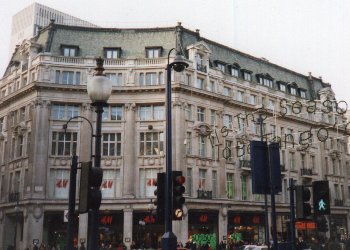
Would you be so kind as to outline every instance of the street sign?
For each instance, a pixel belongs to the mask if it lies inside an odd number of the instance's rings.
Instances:
[[[69,212],[69,210],[64,210],[64,222],[68,222]]]

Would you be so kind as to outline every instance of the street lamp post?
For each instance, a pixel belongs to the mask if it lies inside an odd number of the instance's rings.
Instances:
[[[95,149],[94,167],[100,168],[101,162],[101,135],[102,119],[103,107],[107,106],[107,101],[111,95],[112,89],[112,83],[103,73],[104,70],[103,65],[104,60],[100,57],[96,59],[96,64],[95,73],[93,77],[87,82],[87,91],[90,98],[95,109],[97,116],[96,120]],[[99,208],[93,208],[89,213],[88,243],[88,250],[94,250],[98,249],[98,236],[99,214]],[[100,187],[94,187],[94,189],[100,189]]]
[[[181,54],[177,53],[176,57],[172,63],[169,63],[171,52],[176,48],[172,48],[168,54],[167,74],[166,95],[166,167],[165,190],[165,207],[164,211],[165,232],[162,238],[162,249],[168,250],[172,250],[176,249],[177,241],[176,235],[172,231],[172,215],[171,217],[172,209],[172,146],[172,128],[171,121],[172,117],[171,112],[171,71],[172,67],[176,72],[182,72],[188,65],[184,58]]]
[[[17,229],[18,219],[19,203],[19,192],[16,192],[15,195],[16,202],[15,211],[15,222],[14,239],[14,250],[16,250],[17,238]]]

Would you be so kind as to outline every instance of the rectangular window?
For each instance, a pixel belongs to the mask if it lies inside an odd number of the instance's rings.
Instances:
[[[204,89],[204,79],[200,78],[197,78],[196,85],[195,87],[200,89]]]
[[[1,117],[0,120],[0,131],[1,133],[4,129],[4,117]]]
[[[146,48],[146,57],[149,58],[159,58],[161,55],[161,48],[159,47],[155,48]]]
[[[244,79],[244,80],[248,81],[252,81],[252,74],[249,72],[244,71],[243,75]]]
[[[216,111],[214,110],[210,110],[210,119],[211,125],[216,125]]]
[[[191,132],[187,132],[186,135],[186,154],[188,155],[192,155],[192,134]]]
[[[294,152],[290,152],[289,155],[289,166],[290,170],[295,170],[295,154]]]
[[[232,115],[224,114],[223,117],[223,125],[227,128],[232,128]]]
[[[191,75],[190,74],[186,74],[185,83],[186,85],[191,86],[191,81],[192,83],[191,79]]]
[[[120,48],[104,48],[104,52],[105,58],[110,59],[115,59],[120,58]]]
[[[215,89],[216,89],[215,86],[215,82],[214,81],[210,81],[209,83],[208,90],[212,92],[216,92]]]
[[[164,143],[164,136],[163,132],[143,132],[141,133],[140,134],[140,155],[163,155],[164,153],[163,145]]]
[[[49,197],[60,199],[66,199],[68,198],[69,190],[70,170],[57,169],[51,169],[50,171],[49,192]]]
[[[187,196],[192,196],[192,185],[193,187],[192,182],[192,168],[187,168],[187,174],[185,183],[186,185],[185,192],[189,195]]]
[[[102,147],[102,155],[105,156],[120,156],[121,154],[121,133],[104,133],[102,137],[103,138]]]
[[[164,106],[162,105],[148,105],[144,106],[140,106],[139,111],[140,120],[160,120],[164,119]]]
[[[206,137],[204,136],[199,136],[198,139],[198,155],[201,157],[206,157]]]
[[[191,104],[187,104],[187,107],[185,109],[185,118],[186,120],[190,120],[191,122],[192,118],[192,106]]]
[[[221,63],[217,63],[217,65],[218,69],[222,71],[223,72],[225,72],[225,69],[226,65]]]
[[[110,79],[112,82],[112,86],[122,86],[123,84],[123,77],[122,73],[106,73],[106,77]]]
[[[290,94],[295,95],[296,95],[296,88],[292,87],[290,89]]]
[[[224,87],[223,90],[223,95],[228,96],[230,96],[231,90],[230,88],[226,87]]]
[[[240,91],[237,91],[236,96],[236,100],[240,102],[243,102],[244,96],[244,92]]]
[[[248,198],[248,192],[247,177],[246,175],[242,175],[241,178],[241,199],[243,200],[247,200]]]
[[[56,70],[55,75],[55,83],[70,85],[80,85],[81,80],[81,76],[80,72],[68,71],[62,71]]]
[[[249,104],[254,105],[256,105],[256,96],[254,95],[250,95],[249,98]]]
[[[123,106],[121,105],[111,105],[107,107],[105,107],[103,108],[104,112],[102,114],[102,119],[105,120],[115,121],[119,121],[123,120]]]
[[[201,107],[197,107],[197,121],[204,122],[205,120],[205,108]]]
[[[300,97],[302,98],[306,98],[306,91],[302,90],[300,90]]]
[[[154,192],[156,188],[157,173],[159,172],[159,169],[140,169],[140,181],[139,179],[140,185],[140,193],[141,197],[155,197]]]
[[[239,76],[239,69],[237,68],[232,67],[231,70],[231,75],[237,77]]]
[[[60,132],[53,132],[52,135],[52,140],[51,155],[72,156],[70,155],[76,154],[77,148],[77,133],[75,132],[66,132],[68,133]]]
[[[55,120],[67,120],[71,118],[79,115],[79,109],[80,109],[79,105],[60,104],[53,104],[52,107],[51,114],[51,118]]]
[[[19,109],[19,121],[25,121],[25,107],[23,107]]]
[[[72,71],[63,71],[62,74],[62,84],[73,84],[74,80],[74,72]]]
[[[234,174],[232,173],[227,173],[226,176],[226,194],[228,199],[233,199],[234,197],[234,187],[233,183],[234,184],[233,180]]]
[[[206,170],[204,169],[199,169],[199,176],[198,189],[202,190],[206,190]]]
[[[120,171],[121,170],[118,169],[114,170],[104,170],[103,173],[103,179],[101,184],[101,188],[102,198],[110,198],[121,197],[121,191],[122,185],[120,175]]]
[[[304,169],[306,168],[305,158],[305,154],[300,153],[302,154],[300,154],[301,160],[301,168]]]
[[[78,48],[77,46],[62,46],[62,52],[63,56],[68,57],[73,57],[77,56]]]
[[[149,73],[146,73],[146,78],[145,85],[157,85],[157,73],[153,72]]]
[[[217,195],[217,173],[216,171],[212,171],[212,197],[216,197]]]
[[[24,139],[23,135],[19,135],[17,138],[17,151],[16,156],[18,157],[22,157],[23,155],[23,151]]]

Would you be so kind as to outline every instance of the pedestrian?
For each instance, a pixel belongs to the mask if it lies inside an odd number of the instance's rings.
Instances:
[[[79,250],[86,250],[84,243],[85,244],[84,242],[81,242],[81,246],[80,246]]]

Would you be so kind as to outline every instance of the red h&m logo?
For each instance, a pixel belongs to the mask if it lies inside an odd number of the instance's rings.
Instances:
[[[59,188],[67,188],[68,180],[66,179],[58,179],[60,180],[56,180],[56,187]]]
[[[201,223],[205,223],[208,222],[208,215],[206,214],[202,214],[201,216],[200,214],[199,220]]]
[[[111,225],[113,220],[113,217],[111,216],[102,216],[100,220],[101,224],[106,225]]]
[[[104,180],[101,186],[102,186],[103,189],[111,189],[113,185],[113,180]]]

